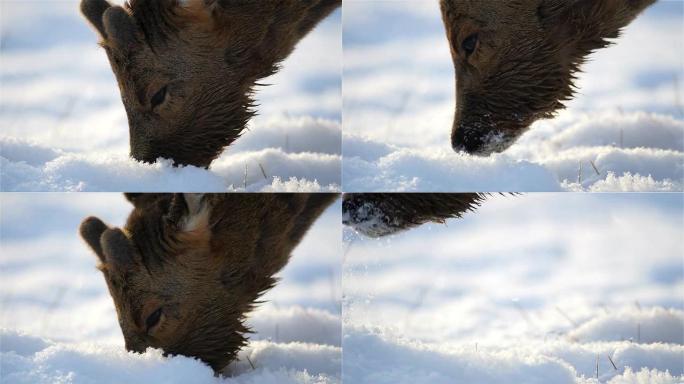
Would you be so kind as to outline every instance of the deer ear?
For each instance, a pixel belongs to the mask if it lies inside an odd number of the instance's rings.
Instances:
[[[89,217],[84,219],[80,225],[79,231],[81,236],[98,257],[103,264],[107,261],[103,252],[100,240],[102,235],[108,228],[98,217]]]
[[[122,7],[118,6],[107,8],[102,17],[104,28],[104,30],[109,42],[116,48],[123,51],[129,50],[134,44],[138,42],[138,31],[132,16],[127,13]]]
[[[86,18],[95,28],[99,33],[103,39],[107,38],[106,32],[104,27],[103,18],[103,13],[112,6],[105,0],[82,0],[80,5],[80,9],[82,13]]]
[[[120,229],[116,228],[114,229],[108,229],[103,232],[100,239],[103,254],[107,264],[119,267],[125,267],[130,266],[133,262],[133,250],[130,241]]]

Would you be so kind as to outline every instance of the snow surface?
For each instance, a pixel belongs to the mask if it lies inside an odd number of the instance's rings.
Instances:
[[[80,14],[77,0],[36,2],[19,0],[3,0],[0,4],[0,149],[1,190],[6,191],[263,191],[283,190],[318,191],[339,190],[341,169],[341,11],[333,13],[299,44],[295,51],[283,64],[280,73],[261,81],[271,86],[258,88],[259,115],[249,123],[247,132],[224,152],[208,170],[194,167],[173,168],[168,160],[148,165],[129,159],[128,125],[118,88],[105,54],[97,45],[98,38]]]
[[[80,220],[89,215],[96,215],[112,225],[122,225],[131,207],[120,194],[89,193],[71,194],[25,194],[3,193],[0,199],[0,366],[1,381],[9,383],[146,383],[153,382],[176,383],[339,383],[341,375],[340,306],[341,295],[340,270],[340,201],[336,203],[323,214],[293,253],[291,261],[280,274],[281,282],[264,296],[265,303],[250,315],[248,323],[255,331],[248,346],[240,352],[239,361],[230,365],[230,378],[216,378],[209,367],[197,360],[181,356],[166,358],[157,350],[150,349],[144,354],[126,353],[112,300],[100,272],[95,268],[96,258],[76,234]]]
[[[555,119],[538,121],[510,149],[486,158],[454,153],[450,146],[450,133],[454,109],[454,73],[437,1],[345,1],[344,6],[343,185],[344,192],[391,191],[661,191],[680,191],[684,189],[684,28],[684,4],[680,1],[659,1],[629,26],[615,45],[592,54],[577,82],[578,94]]]
[[[343,381],[358,383],[676,383],[684,382],[684,200],[680,193],[648,194],[635,193],[625,194],[542,193],[511,196],[492,195],[475,211],[442,224],[429,224],[389,237],[371,240],[346,227],[343,272]]]

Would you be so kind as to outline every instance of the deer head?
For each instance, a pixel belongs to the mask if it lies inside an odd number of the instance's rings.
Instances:
[[[80,226],[81,236],[99,259],[100,267],[114,302],[127,351],[143,352],[148,347],[161,348],[167,353],[197,357],[219,371],[235,358],[238,350],[246,343],[245,334],[250,331],[243,323],[246,314],[253,309],[259,296],[277,283],[274,275],[287,263],[290,254],[313,222],[335,198],[336,194],[246,194],[242,195],[146,194],[128,194],[128,198],[135,206],[123,229],[110,227],[94,216],[85,219]]]
[[[588,54],[609,44],[608,39],[617,38],[621,29],[634,19],[638,14],[656,0],[439,0],[456,75],[456,109],[451,135],[452,148],[478,155],[487,155],[505,150],[538,119],[552,117],[557,110],[564,108],[564,102],[572,98],[575,75]]]
[[[153,162],[160,157],[173,159],[176,164],[206,167],[229,145],[240,136],[248,120],[254,115],[252,93],[257,80],[275,73],[280,62],[287,57],[299,40],[340,4],[340,0],[299,1],[295,0],[250,2],[246,1],[194,0],[132,0],[124,6],[113,6],[105,0],[82,0],[81,11],[98,32],[119,86],[128,117],[130,140],[130,155],[140,161]]]

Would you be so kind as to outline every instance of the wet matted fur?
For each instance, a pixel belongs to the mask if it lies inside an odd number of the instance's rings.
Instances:
[[[341,0],[131,0],[123,6],[113,6],[105,0],[82,0],[81,11],[98,32],[119,86],[128,118],[131,156],[140,161],[153,162],[160,157],[172,159],[175,164],[207,167],[228,146],[241,135],[247,122],[254,114],[253,90],[258,80],[276,72],[280,63],[291,53],[298,41],[341,4]]]
[[[440,0],[441,10],[455,70],[456,86],[456,103],[451,135],[451,143],[454,150],[480,155],[487,155],[505,150],[538,119],[551,117],[573,97],[575,76],[589,53],[610,45],[610,39],[618,38],[621,29],[657,0]]]
[[[302,194],[126,194],[135,207],[122,229],[110,227],[95,217],[85,218],[80,227],[81,236],[99,258],[99,264],[114,302],[127,350],[142,352],[148,347],[162,348],[166,353],[198,357],[218,372],[234,360],[239,349],[245,345],[248,329],[243,323],[246,314],[252,310],[261,295],[276,284],[274,276],[288,261],[291,253],[320,214],[337,198],[337,194]]]
[[[486,194],[474,193],[346,193],[343,198],[343,224],[350,226],[359,232],[370,237],[379,237],[392,234],[430,222],[442,222],[450,218],[459,218],[467,212],[475,210],[486,198]]]

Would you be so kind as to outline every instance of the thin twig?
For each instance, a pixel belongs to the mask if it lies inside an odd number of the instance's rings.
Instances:
[[[593,160],[590,160],[590,163],[597,175],[600,176],[601,174],[594,163]]]
[[[250,359],[249,356],[246,356],[246,358],[250,365],[253,370],[255,370],[255,366],[254,365]]]
[[[608,355],[607,356],[610,362],[616,371],[618,370],[617,366],[616,365],[612,359],[610,354]]]
[[[598,380],[599,376],[599,355],[597,352],[596,359],[596,377]]]
[[[268,179],[268,178],[264,169],[261,163],[258,163],[260,169],[264,178],[264,179]]]
[[[579,161],[578,173],[577,178],[577,183],[581,185],[582,181],[582,163],[583,162]]]

